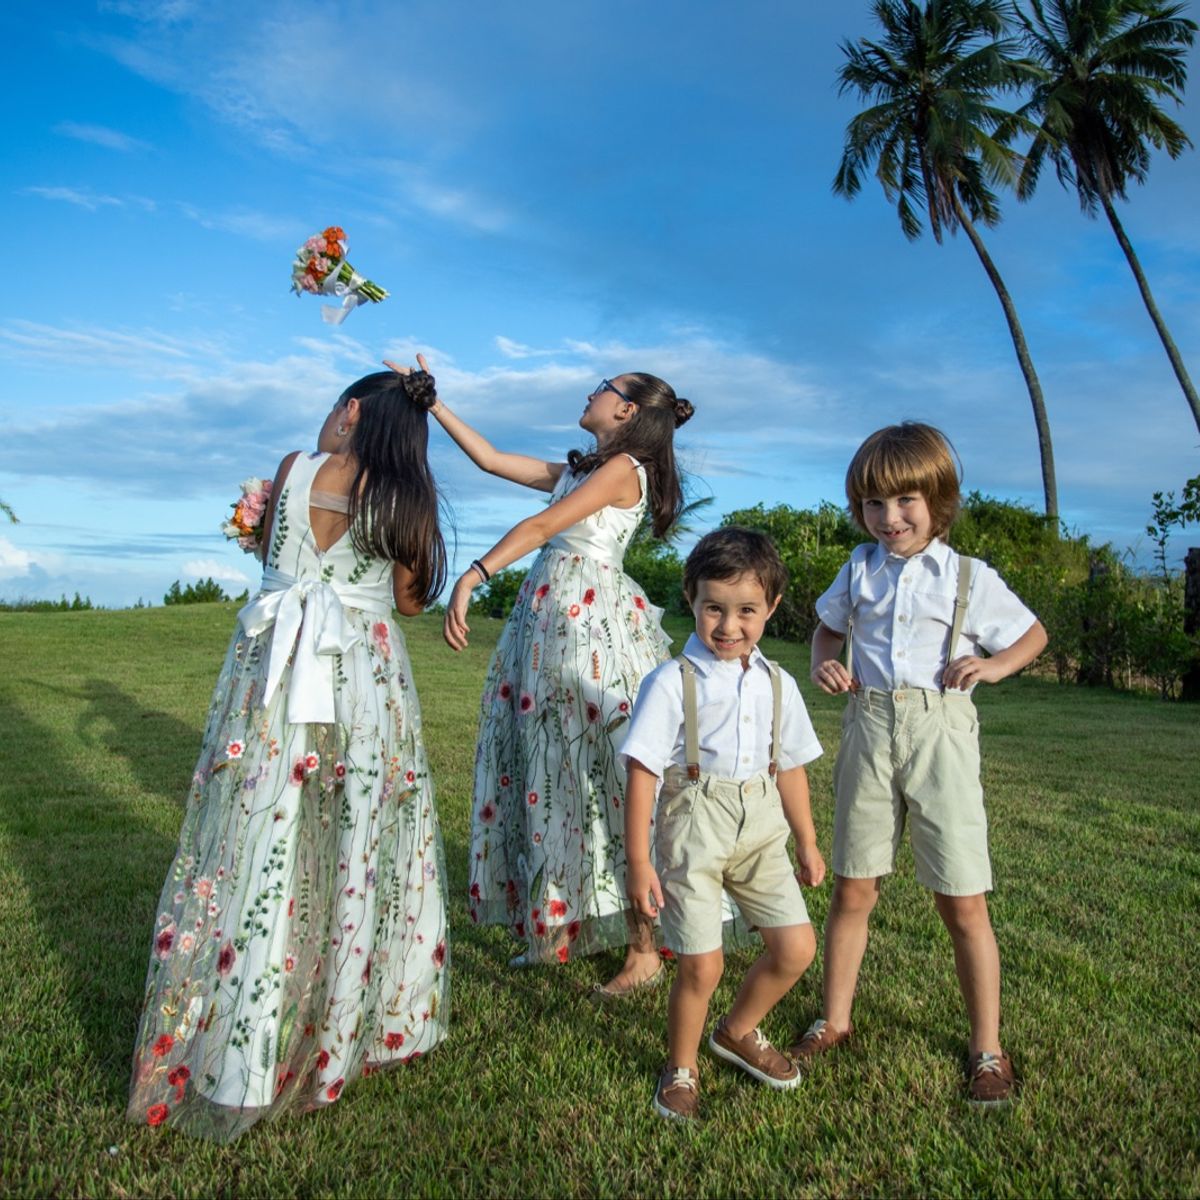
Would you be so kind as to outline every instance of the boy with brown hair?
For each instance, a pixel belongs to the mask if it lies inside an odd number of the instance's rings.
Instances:
[[[968,1099],[977,1105],[996,1106],[1011,1099],[1015,1084],[1012,1066],[999,1041],[1000,963],[985,896],[992,886],[980,768],[977,714],[968,692],[979,682],[996,683],[1034,660],[1048,643],[1044,627],[986,564],[960,556],[942,540],[959,512],[960,483],[945,435],[927,425],[909,422],[876,431],[861,445],[846,474],[850,514],[875,543],[859,546],[816,606],[820,621],[812,642],[812,680],[828,694],[851,693],[835,769],[834,888],[824,941],[823,1014],[788,1051],[802,1065],[850,1038],[851,1008],[881,878],[891,872],[907,818],[918,881],[929,889],[953,943],[956,970],[970,1025]],[[838,661],[845,642],[846,664]]]
[[[710,1000],[722,974],[722,893],[727,890],[766,945],[748,972],[728,1013],[719,1020],[708,1042],[712,1052],[772,1088],[792,1088],[800,1081],[797,1066],[771,1046],[758,1026],[812,962],[816,940],[786,847],[789,832],[795,836],[800,879],[811,887],[821,884],[826,868],[817,847],[804,765],[822,752],[794,680],[762,655],[756,645],[787,584],[787,571],[768,537],[756,531],[729,526],[702,537],[685,564],[684,591],[697,625],[679,658],[664,663],[643,680],[622,752],[628,771],[625,823],[629,897],[639,914],[660,916],[665,944],[678,958],[668,1017],[669,1058],[655,1091],[654,1110],[666,1119],[695,1117],[699,1093],[698,1054]],[[650,857],[651,816],[660,779],[655,832],[655,866]]]

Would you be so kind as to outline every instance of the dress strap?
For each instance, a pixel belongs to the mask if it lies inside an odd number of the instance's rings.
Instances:
[[[693,783],[700,778],[697,704],[696,691],[696,672],[694,664],[681,654],[676,660],[681,665],[683,686],[685,743],[685,753],[688,777]]]

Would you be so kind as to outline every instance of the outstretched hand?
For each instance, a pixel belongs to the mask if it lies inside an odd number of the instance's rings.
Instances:
[[[466,619],[472,588],[473,572],[458,578],[447,604],[443,630],[443,638],[452,649],[460,651],[468,646],[469,626]]]

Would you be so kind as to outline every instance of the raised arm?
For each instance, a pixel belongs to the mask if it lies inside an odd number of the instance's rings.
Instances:
[[[550,462],[532,457],[498,450],[477,431],[449,409],[440,396],[430,412],[455,442],[479,468],[491,474],[542,491],[552,491],[566,464],[559,462]],[[388,360],[383,360],[385,366],[403,375],[410,374],[411,368],[398,365]],[[422,371],[428,371],[426,360],[418,353],[416,362]]]
[[[517,524],[491,549],[478,560],[489,577],[542,545],[557,534],[607,506],[628,508],[636,504],[642,492],[636,469],[628,457],[617,455],[593,472],[583,484],[566,496]],[[483,576],[472,566],[457,581],[448,602],[443,636],[452,648],[460,650],[466,646],[469,629],[465,619],[471,591],[485,581]]]

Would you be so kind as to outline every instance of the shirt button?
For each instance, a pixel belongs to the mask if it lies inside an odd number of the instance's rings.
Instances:
[[[747,724],[751,723],[751,717],[747,715],[743,717],[743,723]]]
[[[901,614],[898,619],[901,623],[905,623],[908,619],[905,614]]]
[[[744,764],[749,762],[749,755],[743,755],[741,759],[742,763]]]
[[[903,648],[897,651],[897,658],[901,658],[905,657],[906,652]]]

